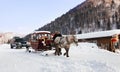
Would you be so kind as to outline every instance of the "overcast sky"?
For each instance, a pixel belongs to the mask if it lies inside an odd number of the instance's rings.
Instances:
[[[80,4],[84,1],[86,0],[0,0],[0,32],[13,32],[18,33],[27,34],[33,31],[38,28],[43,26],[48,23],[49,23],[55,19],[55,18],[59,17],[63,14],[64,14],[79,4]]]

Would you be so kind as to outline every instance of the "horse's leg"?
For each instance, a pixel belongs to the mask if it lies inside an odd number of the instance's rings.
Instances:
[[[65,49],[64,47],[65,51],[64,56],[66,55],[67,51],[66,47]]]
[[[54,44],[55,50],[54,54],[57,55],[57,46],[58,45]]]
[[[56,44],[56,53],[58,56],[62,54],[61,49],[58,44],[57,46]]]
[[[58,55],[58,48],[56,46],[55,51],[55,55]]]
[[[60,55],[59,50],[59,48],[56,44],[55,51],[55,55],[59,55],[58,56]]]
[[[55,47],[55,51],[54,54],[57,55],[57,52]]]
[[[69,53],[69,48],[65,48],[66,52],[63,54],[67,56],[65,57],[69,57],[68,51]]]
[[[61,55],[61,48],[57,47],[57,52],[58,56]]]
[[[59,54],[61,55],[62,54],[61,49],[60,47],[59,49]]]
[[[64,54],[65,57],[66,53],[66,51]]]
[[[69,48],[66,48],[66,56],[69,57]]]

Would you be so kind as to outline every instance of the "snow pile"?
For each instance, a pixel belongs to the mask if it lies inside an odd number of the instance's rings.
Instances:
[[[106,50],[100,49],[95,45],[97,44],[89,43],[79,43],[79,46],[71,45],[71,47],[69,53],[70,57],[68,57],[68,58],[62,55],[60,56],[54,56],[54,51],[47,51],[40,53],[28,53],[24,48],[22,49],[10,49],[10,46],[6,44],[2,45],[0,45],[0,71],[3,72],[120,72],[120,54],[110,52]],[[64,53],[64,49],[62,49],[62,53]],[[47,54],[49,55],[46,55]]]

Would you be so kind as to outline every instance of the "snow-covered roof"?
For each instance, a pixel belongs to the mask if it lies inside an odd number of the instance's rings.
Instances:
[[[83,39],[94,38],[103,37],[112,36],[116,34],[120,34],[120,29],[116,29],[116,30],[102,31],[98,32],[94,32],[81,34],[76,35],[78,39]]]
[[[32,33],[52,33],[49,31],[35,31]]]

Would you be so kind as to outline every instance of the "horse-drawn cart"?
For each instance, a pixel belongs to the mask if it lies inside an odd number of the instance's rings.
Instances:
[[[35,31],[35,32],[31,34],[30,43],[31,43],[31,47],[36,51],[41,51],[52,50],[52,47],[55,47],[55,55],[60,55],[61,53],[61,48],[64,48],[66,52],[63,54],[67,56],[65,57],[69,57],[68,52],[69,52],[70,44],[75,43],[77,46],[78,44],[78,40],[74,35],[70,35],[61,37],[56,37],[54,41],[53,43],[53,41],[51,33],[48,31]]]
[[[51,50],[52,48],[51,44],[53,43],[51,33],[48,31],[36,31],[32,33],[31,36],[30,40],[31,46],[35,51],[42,51]]]

